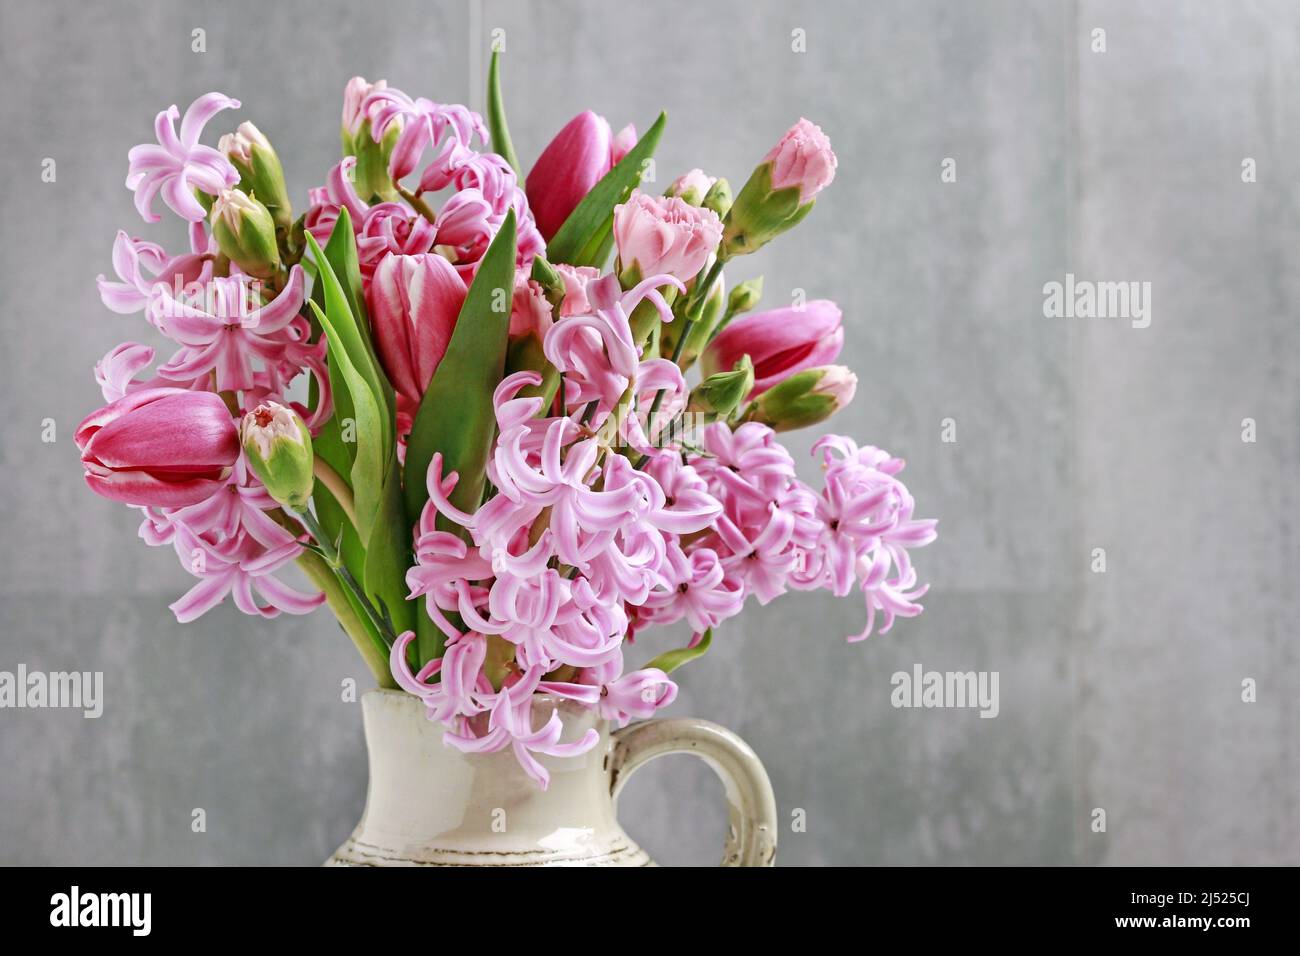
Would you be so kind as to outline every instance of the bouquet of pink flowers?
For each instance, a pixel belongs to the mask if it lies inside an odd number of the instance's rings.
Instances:
[[[791,588],[862,594],[867,622],[855,641],[922,611],[909,550],[935,539],[935,521],[916,519],[897,457],[834,435],[815,443],[823,474],[820,490],[803,483],[776,433],[822,422],[853,397],[856,376],[834,362],[843,342],[840,309],[825,299],[757,313],[760,278],[725,287],[724,268],[798,224],[834,176],[837,161],[822,130],[802,118],[778,141],[734,197],[727,181],[693,169],[653,196],[642,178],[665,125],[663,114],[639,137],[585,111],[560,130],[523,181],[505,122],[495,58],[490,72],[488,118],[354,77],[344,91],[341,159],[295,219],[277,152],[250,121],[211,147],[198,142],[210,119],[241,104],[217,92],[157,114],[154,142],[130,150],[127,182],[144,221],[157,222],[158,199],[189,225],[189,250],[178,255],[119,231],[111,257],[118,280],[98,279],[103,302],[116,313],[140,313],[176,350],[150,374],[155,348],[131,341],[112,349],[94,369],[107,405],[83,420],[75,434],[89,486],[98,494],[141,510],[144,541],[172,547],[197,582],[171,609],[185,623],[227,599],[248,615],[304,614],[326,601],[380,683],[418,696],[454,746],[473,753],[509,748],[543,787],[547,773],[534,754],[575,754],[595,744],[595,733],[564,744],[558,708],[540,728],[532,720],[535,694],[570,700],[622,725],[674,700],[673,669],[706,652],[715,629],[753,598],[763,605]],[[687,621],[692,640],[627,671],[624,650],[646,627]],[[294,562],[317,589],[304,594],[279,577]]]

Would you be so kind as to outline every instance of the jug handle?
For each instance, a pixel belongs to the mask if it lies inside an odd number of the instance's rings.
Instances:
[[[774,863],[777,841],[777,821],[775,800],[768,776],[754,751],[737,735],[717,724],[694,718],[659,718],[636,723],[613,733],[614,746],[609,765],[611,794],[615,799],[633,773],[649,761],[668,754],[684,753],[696,755],[712,768],[724,785],[729,811],[729,829],[721,866],[770,866]]]

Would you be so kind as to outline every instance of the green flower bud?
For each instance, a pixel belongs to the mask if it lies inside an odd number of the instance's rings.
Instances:
[[[728,181],[724,178],[718,178],[704,196],[701,205],[705,208],[712,210],[721,218],[725,218],[733,204],[733,195]]]
[[[717,180],[713,177],[709,176],[700,169],[696,168],[689,171],[676,179],[664,192],[664,197],[675,197],[680,198],[689,205],[697,207],[702,205],[706,195]]]
[[[372,136],[369,118],[362,121],[355,135],[350,135],[345,127],[342,132],[344,155],[356,156],[356,165],[354,169],[354,186],[359,196],[368,202],[377,196],[386,201],[394,201],[399,197],[388,170],[389,160],[401,131],[401,122],[392,123],[380,142],[376,143]]]
[[[663,327],[665,349],[676,347],[677,335],[685,334],[687,339],[682,348],[678,362],[682,369],[687,369],[693,364],[715,333],[722,321],[727,300],[723,278],[719,276],[713,286],[697,320],[693,323],[683,317]]]
[[[254,197],[268,209],[277,227],[288,230],[292,223],[292,212],[282,167],[278,156],[267,138],[250,122],[243,122],[234,134],[225,134],[219,141],[219,150],[224,153],[241,176],[239,187],[242,191]]]
[[[691,392],[686,411],[702,414],[710,421],[729,417],[749,395],[754,385],[754,368],[749,356],[745,354],[731,371],[716,373],[706,378]]]
[[[824,366],[798,372],[760,394],[745,412],[744,421],[755,421],[768,425],[778,432],[790,431],[816,424],[827,419],[851,400],[856,390],[857,378],[848,368],[841,366]]]
[[[243,416],[240,427],[240,438],[248,465],[275,501],[294,512],[304,511],[312,494],[314,484],[312,443],[310,433],[303,421],[291,408],[267,400]]]
[[[733,317],[753,309],[761,299],[763,287],[763,277],[759,276],[741,283],[732,289],[728,298],[727,315]]]
[[[268,209],[260,202],[237,189],[223,191],[213,205],[211,213],[212,229],[220,250],[245,273],[256,278],[268,279],[274,276],[280,267],[280,257],[274,221]]]
[[[764,162],[757,167],[730,208],[725,221],[720,254],[725,258],[754,252],[783,232],[793,227],[811,211],[815,200],[801,202],[801,190],[798,184],[779,189],[772,186],[772,162]]]

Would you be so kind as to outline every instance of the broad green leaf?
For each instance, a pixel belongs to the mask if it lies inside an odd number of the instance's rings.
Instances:
[[[450,498],[458,508],[473,513],[481,500],[487,458],[494,438],[495,420],[492,396],[503,375],[507,343],[516,254],[514,214],[511,210],[484,256],[461,310],[447,348],[425,392],[409,435],[405,463],[406,513],[416,523],[428,497],[426,477],[434,452],[442,452],[444,476],[455,470],[460,478]]]
[[[699,641],[694,647],[685,647],[672,650],[657,656],[645,665],[645,669],[657,668],[668,674],[687,662],[703,655],[709,648],[712,638],[712,629],[707,629]]]
[[[487,118],[492,150],[506,160],[522,181],[523,175],[517,157],[514,151],[506,120],[500,80],[499,51],[493,51],[490,63],[488,77],[487,106],[488,114]]]
[[[640,181],[643,162],[653,154],[666,122],[666,113],[662,113],[637,143],[607,175],[601,179],[569,216],[548,244],[547,255],[548,262],[603,268],[613,243],[613,214],[615,206],[625,201]]]
[[[329,261],[312,235],[308,232],[306,239],[319,269],[324,314],[330,320],[326,330],[330,339],[331,359],[337,349],[343,353],[378,406],[380,430],[374,433],[385,447],[393,447],[395,441],[391,399],[392,390],[376,360],[366,332],[359,324],[351,307],[347,293]],[[360,399],[356,389],[349,384],[349,390],[355,410],[360,414]],[[351,228],[344,209],[335,230],[335,236],[341,227]],[[360,429],[361,423],[358,418],[358,445],[361,439]],[[323,310],[316,309],[318,321]]]
[[[328,465],[351,487],[350,478],[355,457],[355,414],[341,367],[334,366],[329,369],[333,414],[322,426],[313,440],[313,453]],[[333,541],[341,539],[341,553],[346,567],[359,582],[364,576],[364,551],[356,530],[331,492],[318,479],[313,492],[313,501],[318,521]],[[378,641],[379,635],[348,589],[344,588],[343,593],[351,604],[363,627],[372,632],[371,636]],[[309,407],[316,410],[321,399],[320,389],[313,375],[309,384]],[[315,280],[311,297],[318,307],[324,305],[324,285]],[[324,333],[323,328],[312,314],[313,340]],[[348,422],[352,440],[344,441],[344,422]],[[333,237],[327,247],[333,244]]]
[[[405,515],[400,483],[400,472],[394,460],[388,470],[381,496],[378,514],[366,541],[363,586],[367,594],[390,615],[396,633],[414,629],[416,624],[416,606],[406,598],[409,591],[405,582],[406,570],[413,564],[410,552],[410,528]]]
[[[351,471],[351,480],[359,537],[364,541],[368,539],[374,522],[378,516],[387,462],[393,447],[384,440],[385,428],[379,400],[362,374],[355,366],[342,342],[344,335],[340,327],[347,321],[333,310],[323,310],[313,301],[311,306],[327,337],[331,372],[338,371],[353,401],[356,428],[357,448]],[[322,274],[328,272],[328,266],[322,266]]]
[[[337,279],[342,287],[358,326],[369,344],[369,324],[360,272],[354,231],[347,208],[341,207],[334,227],[323,251]]]

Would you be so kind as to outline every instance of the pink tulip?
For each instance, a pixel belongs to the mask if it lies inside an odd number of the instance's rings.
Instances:
[[[237,427],[227,406],[217,394],[176,388],[149,388],[132,392],[90,415],[78,426],[74,439],[81,452],[86,481],[93,491],[107,498],[138,506],[177,508],[200,503],[226,484],[226,480],[240,453]]]
[[[742,356],[748,354],[754,364],[755,384],[750,396],[754,397],[798,371],[812,367],[831,364],[840,353],[843,343],[840,308],[828,300],[812,300],[800,308],[792,307],[753,313],[734,320],[715,337],[701,355],[701,373],[705,378],[716,372],[730,370]]]
[[[610,170],[614,164],[629,148],[627,138],[635,139],[635,131],[629,127],[613,138],[609,124],[603,117],[586,110],[567,123],[542,152],[526,178],[525,191],[538,228],[546,240],[550,240],[585,196]]]
[[[722,233],[722,224],[716,213],[706,208],[693,206],[676,197],[652,197],[638,190],[631,195],[626,203],[616,206],[613,227],[621,270],[627,271],[636,265],[642,278],[662,274],[671,275],[685,282],[695,277],[718,246]]]
[[[764,157],[764,162],[772,162],[771,185],[777,190],[797,186],[800,190],[800,204],[807,203],[834,179],[837,161],[829,140],[818,126],[802,117]]]
[[[446,350],[466,295],[466,287],[453,266],[443,257],[434,253],[416,255],[387,255],[377,266],[366,294],[372,328],[380,359],[395,389],[410,411],[415,410]]]

